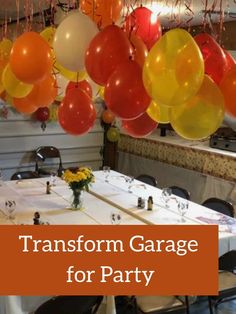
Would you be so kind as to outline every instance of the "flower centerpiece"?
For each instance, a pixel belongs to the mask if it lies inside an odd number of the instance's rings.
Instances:
[[[66,170],[63,175],[63,179],[67,182],[70,188],[73,192],[73,198],[71,206],[72,206],[72,209],[81,209],[82,205],[81,197],[81,193],[83,190],[88,191],[89,189],[89,185],[93,182],[95,181],[94,176],[91,169],[86,167],[81,167],[74,170]]]

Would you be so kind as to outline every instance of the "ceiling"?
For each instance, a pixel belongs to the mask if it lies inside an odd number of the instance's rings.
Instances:
[[[206,20],[209,21],[210,17],[213,22],[219,21],[221,12],[224,12],[224,20],[226,21],[231,20],[236,18],[236,4],[234,0],[182,0],[145,0],[141,1],[133,0],[125,0],[125,3],[136,3],[140,6],[140,3],[151,8],[159,14],[161,21],[164,26],[174,24],[181,24],[188,23],[194,25],[203,23],[204,11],[207,10],[209,14],[206,14]],[[17,15],[20,18],[24,18],[27,14],[30,15],[40,12],[50,7],[50,0],[0,0],[0,23],[3,24],[7,20],[8,22],[17,19]],[[70,3],[75,3],[75,0],[62,0],[59,2]],[[58,8],[58,14],[60,14],[62,9]],[[206,2],[208,3],[207,7],[203,4]],[[51,1],[56,4],[57,0]],[[219,6],[222,2],[222,8]],[[16,7],[18,3],[19,8]]]

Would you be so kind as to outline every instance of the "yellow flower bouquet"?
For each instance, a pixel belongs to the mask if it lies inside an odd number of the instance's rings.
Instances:
[[[84,190],[88,191],[89,190],[89,186],[93,181],[94,183],[95,179],[91,169],[86,167],[81,167],[71,171],[73,170],[66,170],[63,175],[63,179],[67,182],[70,188],[73,192],[73,196],[72,207],[74,209],[80,209],[82,205],[81,198],[81,191]]]

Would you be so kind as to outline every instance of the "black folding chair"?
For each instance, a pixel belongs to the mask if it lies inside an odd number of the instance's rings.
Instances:
[[[142,174],[136,177],[136,179],[140,181],[155,187],[157,187],[157,180],[152,176],[146,174]]]
[[[35,314],[95,314],[97,311],[103,299],[103,296],[58,296],[58,297],[50,299],[50,300],[42,304],[35,312]]]
[[[49,175],[53,172],[56,172],[58,176],[62,176],[63,170],[62,161],[60,152],[56,147],[50,146],[42,146],[38,148],[37,148],[35,152],[35,170],[39,175],[40,176],[45,176]],[[56,157],[59,161],[58,166],[56,169],[51,166],[46,167],[45,165],[45,161],[49,159],[55,159]]]
[[[202,203],[202,206],[204,206],[208,208],[212,209],[220,213],[227,215],[231,217],[234,217],[234,208],[232,204],[224,200],[217,198],[210,198],[206,200]]]
[[[219,258],[219,295],[215,296],[210,296],[208,297],[208,301],[210,313],[213,314],[215,309],[220,303],[230,301],[236,296],[236,276],[235,272],[236,266],[236,250],[233,250],[226,253]]]

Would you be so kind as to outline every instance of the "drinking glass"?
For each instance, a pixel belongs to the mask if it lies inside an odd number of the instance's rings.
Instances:
[[[111,168],[108,166],[103,166],[103,172],[105,176],[105,182],[109,182],[109,176]]]
[[[131,193],[132,193],[131,187],[132,189],[133,185],[132,184],[134,180],[134,176],[130,175],[126,176],[125,177],[125,181],[129,184],[128,187],[128,192]]]
[[[172,191],[172,189],[170,188],[163,188],[162,191],[161,195],[161,199],[164,204],[166,208],[169,208],[169,204],[168,204],[171,199]]]
[[[178,201],[178,210],[181,216],[181,221],[183,224],[186,220],[185,221],[184,217],[187,212],[189,207],[189,201],[185,199],[182,199]]]
[[[15,219],[15,217],[14,213],[16,209],[16,201],[11,199],[9,199],[5,201],[5,209],[9,219]]]
[[[50,185],[52,186],[56,186],[56,183],[57,177],[55,172],[51,172],[50,179]]]
[[[111,224],[115,225],[119,225],[121,222],[122,218],[120,213],[118,212],[111,212],[110,218]]]

